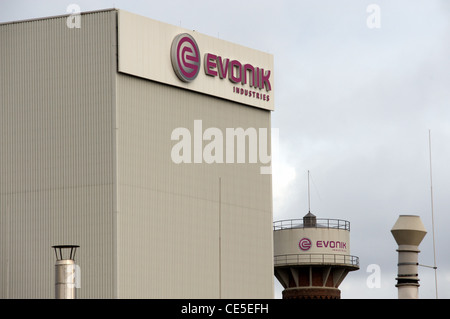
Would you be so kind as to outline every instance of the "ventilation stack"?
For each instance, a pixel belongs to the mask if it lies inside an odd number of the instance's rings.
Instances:
[[[420,251],[418,247],[425,236],[427,232],[419,216],[413,215],[400,215],[398,219],[391,230],[391,232],[398,245],[398,273],[396,286],[398,289],[398,299],[418,299],[418,289],[419,285],[418,268],[418,255]]]
[[[79,286],[80,278],[80,274],[78,266],[75,263],[74,256],[75,258],[76,249],[80,246],[76,245],[56,245],[51,247],[54,248],[56,257],[55,272],[55,299],[76,299],[76,290]]]
[[[310,212],[301,219],[285,220],[274,222],[274,266],[275,276],[284,288],[283,293],[283,299],[340,299],[341,295],[338,287],[350,271],[359,270],[359,258],[350,254],[350,222],[336,219],[319,219]]]

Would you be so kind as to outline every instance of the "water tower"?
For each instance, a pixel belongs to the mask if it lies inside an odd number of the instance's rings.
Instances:
[[[274,222],[274,260],[275,276],[284,288],[283,299],[340,299],[340,293],[339,286],[349,272],[359,270],[359,258],[350,254],[350,223],[344,220],[334,219],[319,219],[309,212],[303,219],[282,220]]]

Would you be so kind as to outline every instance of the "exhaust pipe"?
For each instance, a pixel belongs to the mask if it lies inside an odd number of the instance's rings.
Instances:
[[[79,266],[75,264],[75,257],[76,249],[80,246],[76,245],[56,245],[51,247],[54,248],[56,257],[55,270],[55,299],[76,299],[76,288],[80,288],[80,275]]]
[[[398,219],[391,230],[391,232],[398,245],[398,274],[396,287],[398,288],[398,299],[418,299],[418,289],[419,285],[418,268],[418,255],[420,251],[418,247],[425,236],[427,232],[419,216],[411,215],[400,215]]]

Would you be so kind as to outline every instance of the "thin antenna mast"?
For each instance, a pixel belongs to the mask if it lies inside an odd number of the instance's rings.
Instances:
[[[310,212],[310,172],[308,169],[308,212]]]
[[[429,130],[429,150],[430,170],[430,184],[431,204],[432,225],[433,249],[434,258],[434,262],[435,282],[435,291],[436,299],[438,299],[437,276],[436,255],[435,242],[434,221],[434,206],[433,201],[434,203],[433,196],[433,191],[432,170],[432,166],[431,145],[431,130]]]

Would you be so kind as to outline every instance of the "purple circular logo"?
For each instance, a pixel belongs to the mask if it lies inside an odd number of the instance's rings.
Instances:
[[[307,238],[302,238],[299,242],[299,247],[302,251],[306,251],[310,249],[311,247],[311,241]]]
[[[190,82],[194,80],[197,76],[199,72],[200,68],[200,52],[197,44],[194,38],[190,34],[184,33],[176,36],[172,42],[171,51],[171,61],[175,72],[179,79],[185,82]]]

